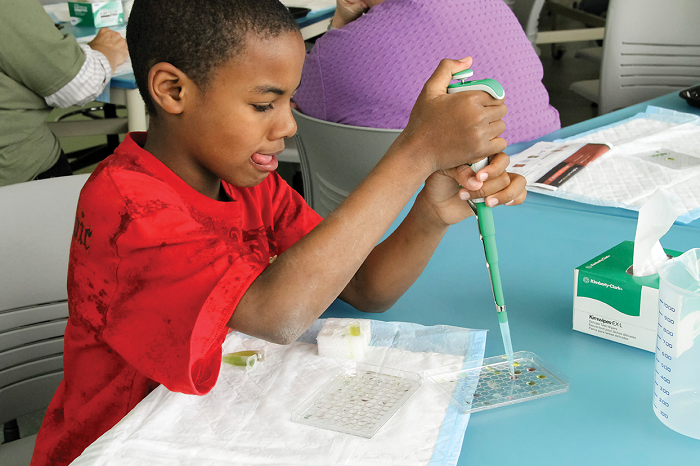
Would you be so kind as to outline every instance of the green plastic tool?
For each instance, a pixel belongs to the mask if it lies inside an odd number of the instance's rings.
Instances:
[[[258,362],[264,361],[264,352],[256,350],[249,350],[247,351],[240,351],[226,354],[222,358],[222,362],[235,366],[242,367],[249,371],[253,369]]]
[[[495,99],[499,100],[505,98],[505,92],[501,84],[497,81],[493,79],[487,79],[468,81],[465,79],[473,75],[473,70],[468,69],[454,74],[452,78],[460,82],[448,84],[448,93],[460,92],[470,90],[481,90],[487,92]]]
[[[468,201],[478,220],[478,225],[481,239],[483,244],[487,267],[490,277],[495,304],[497,309],[500,328],[511,375],[514,377],[514,365],[512,344],[505,305],[498,263],[498,256],[495,237],[495,225],[493,219],[492,209],[485,204],[484,199],[477,199]],[[449,94],[471,90],[483,90],[489,93],[494,99],[501,99],[505,97],[505,93],[501,85],[496,81],[492,79],[473,81],[465,81],[465,78],[472,76],[473,72],[470,68],[454,75],[453,79],[459,80],[460,82],[449,85],[447,90]],[[488,164],[488,159],[484,159],[472,165],[472,169],[476,173]]]
[[[469,202],[477,217],[480,236],[484,247],[487,269],[488,269],[502,337],[511,375],[514,376],[514,365],[513,352],[508,320],[502,286],[498,262],[498,256],[495,237],[495,227],[492,209],[485,204],[484,199],[479,199]],[[487,159],[472,165],[472,169],[477,172],[487,164]]]

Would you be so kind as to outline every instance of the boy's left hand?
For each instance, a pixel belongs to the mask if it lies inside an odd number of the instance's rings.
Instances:
[[[520,175],[509,173],[505,171],[509,164],[509,156],[503,152],[492,157],[488,165],[475,174],[470,166],[465,165],[448,170],[444,170],[433,173],[426,181],[424,189],[421,193],[426,201],[432,208],[439,220],[448,225],[457,223],[474,214],[466,200],[484,198],[486,202],[491,208],[497,205],[515,205],[520,204],[526,199],[526,179]]]

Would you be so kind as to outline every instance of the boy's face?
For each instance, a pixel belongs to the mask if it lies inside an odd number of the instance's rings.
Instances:
[[[271,172],[276,169],[278,163],[276,157],[285,147],[284,139],[293,136],[296,131],[296,124],[291,113],[290,101],[299,84],[305,55],[305,48],[300,35],[296,32],[283,34],[275,38],[264,39],[252,33],[247,36],[243,52],[215,71],[206,90],[198,92],[194,104],[187,113],[187,123],[181,127],[187,128],[187,133],[181,140],[186,146],[187,155],[196,168],[201,183],[205,184],[222,179],[235,186],[248,187],[257,185]]]

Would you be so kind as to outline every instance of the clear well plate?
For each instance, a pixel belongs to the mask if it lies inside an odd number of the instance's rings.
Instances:
[[[569,385],[568,379],[533,353],[523,351],[514,353],[515,371],[515,379],[512,379],[505,355],[484,359],[482,366],[472,367],[465,367],[458,365],[447,366],[423,372],[424,380],[431,386],[447,398],[464,413],[471,413],[567,392]]]
[[[304,424],[363,437],[370,438],[382,427],[419,387],[421,378],[419,374],[350,361],[346,365],[292,413],[292,421]]]

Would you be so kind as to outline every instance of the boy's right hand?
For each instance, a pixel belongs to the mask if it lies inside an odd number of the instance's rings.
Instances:
[[[429,173],[453,168],[466,164],[474,163],[484,158],[502,152],[508,144],[500,136],[506,128],[502,118],[506,115],[507,109],[503,100],[496,100],[484,91],[465,92],[448,94],[447,87],[452,79],[452,75],[471,66],[473,60],[469,57],[461,60],[443,59],[424,87],[415,104],[406,127],[399,137],[401,144],[408,144],[410,151],[419,163],[428,165]]]

